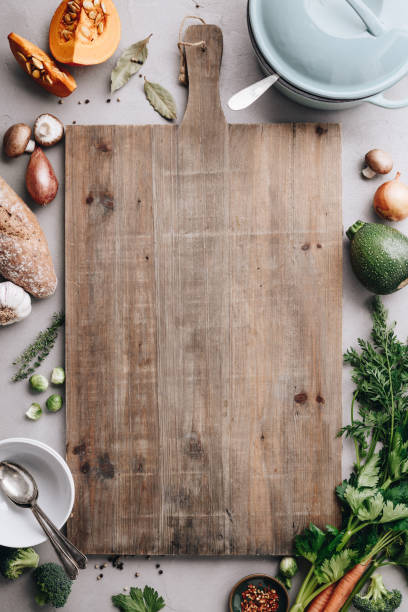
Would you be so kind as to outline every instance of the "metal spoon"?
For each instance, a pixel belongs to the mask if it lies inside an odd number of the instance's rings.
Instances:
[[[49,539],[61,561],[68,576],[73,580],[78,576],[79,568],[84,569],[87,564],[87,557],[73,545],[54,524],[37,504],[38,494],[38,487],[33,477],[26,469],[19,465],[8,461],[2,461],[0,464],[0,487],[7,497],[18,506],[23,507],[30,508]]]

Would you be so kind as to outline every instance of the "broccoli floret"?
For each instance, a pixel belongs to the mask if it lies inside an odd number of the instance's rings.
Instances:
[[[39,557],[33,548],[12,548],[0,546],[0,571],[5,578],[12,579],[17,579],[22,573],[25,568],[37,568],[39,561]]]
[[[35,600],[38,605],[50,604],[56,608],[61,608],[66,604],[71,590],[72,582],[67,576],[61,566],[51,562],[52,563],[46,563],[40,566],[35,570],[33,575],[37,588],[37,593]]]
[[[388,591],[384,585],[382,577],[380,574],[373,574],[368,591],[365,596],[357,595],[353,598],[353,604],[356,609],[362,612],[392,612],[401,606],[402,596],[399,590]]]

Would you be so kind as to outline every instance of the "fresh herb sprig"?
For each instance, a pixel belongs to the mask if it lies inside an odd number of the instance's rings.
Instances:
[[[143,591],[139,588],[130,587],[130,595],[121,594],[112,596],[112,603],[123,612],[158,612],[165,607],[164,599],[152,588],[148,586],[145,586]]]
[[[60,327],[64,324],[65,316],[63,312],[53,313],[52,321],[49,327],[45,330],[40,332],[36,338],[12,364],[19,366],[17,371],[12,378],[13,382],[21,381],[29,377],[40,365],[43,360],[48,356],[56,341]]]

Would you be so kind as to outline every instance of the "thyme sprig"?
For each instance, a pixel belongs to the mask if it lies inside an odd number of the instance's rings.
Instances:
[[[65,316],[63,312],[58,312],[53,314],[52,321],[49,327],[45,330],[40,332],[35,339],[12,364],[19,366],[17,371],[12,378],[13,382],[21,381],[29,377],[40,365],[43,360],[48,356],[56,341],[60,327],[64,324]]]

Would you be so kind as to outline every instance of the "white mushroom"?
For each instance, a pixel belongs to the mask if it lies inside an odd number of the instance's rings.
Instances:
[[[58,118],[51,114],[47,113],[37,117],[34,124],[34,137],[36,142],[41,146],[48,147],[57,143],[64,137],[64,125]]]
[[[374,178],[378,174],[388,174],[392,170],[393,166],[393,161],[390,155],[386,152],[382,150],[378,149],[373,149],[368,152],[365,157],[366,166],[362,169],[362,174],[365,178],[370,179]]]
[[[21,155],[25,152],[32,153],[36,144],[31,138],[31,128],[27,125],[23,123],[19,123],[11,126],[5,133],[3,139],[3,148],[6,155],[13,158]]]

